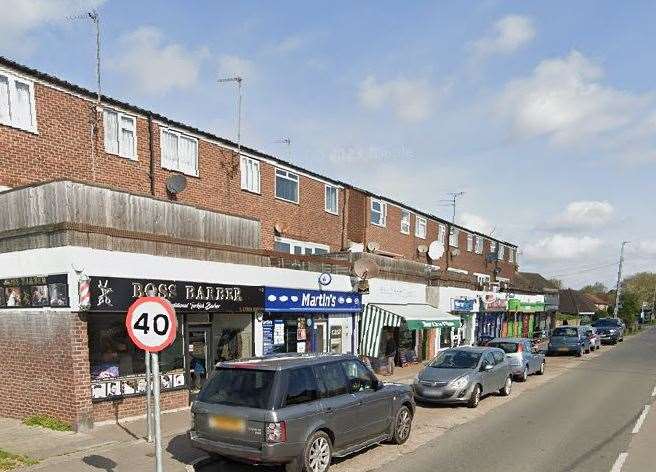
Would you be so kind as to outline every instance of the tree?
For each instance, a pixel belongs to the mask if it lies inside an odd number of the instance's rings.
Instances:
[[[563,284],[561,280],[556,278],[552,278],[548,279],[548,281],[553,287],[557,289],[561,289],[563,288]]]
[[[634,292],[627,290],[620,295],[620,307],[618,313],[619,318],[623,320],[627,327],[632,328],[636,321],[636,316],[640,313],[641,307],[638,297]]]
[[[583,287],[580,291],[584,293],[599,294],[606,294],[608,291],[608,289],[604,283],[600,282],[595,282],[594,284],[590,284]]]
[[[623,291],[632,293],[636,296],[640,309],[645,302],[650,307],[654,299],[654,291],[656,287],[656,273],[648,272],[640,272],[624,279],[623,284]]]

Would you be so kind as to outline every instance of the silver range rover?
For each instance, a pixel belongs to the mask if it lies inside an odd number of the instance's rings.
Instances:
[[[348,355],[297,355],[293,354],[218,364],[216,373],[204,386],[192,406],[193,423],[189,436],[194,446],[216,456],[257,464],[285,465],[287,471],[325,472],[329,469],[332,458],[348,455],[375,444],[387,441],[402,445],[410,434],[415,405],[410,387],[399,384],[384,384],[356,357]]]

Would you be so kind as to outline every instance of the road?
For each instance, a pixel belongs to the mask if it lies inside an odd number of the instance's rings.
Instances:
[[[418,408],[413,435],[407,445],[400,447],[388,445],[377,447],[334,463],[330,471],[341,472],[359,471],[400,472],[490,470],[552,472],[579,471],[610,472],[619,455],[628,449],[634,427],[646,404],[650,404],[656,381],[656,328],[617,345],[579,359],[562,357],[548,359],[547,376],[532,377],[525,383],[516,383],[511,397],[494,396],[484,399],[476,410],[459,407]],[[258,468],[223,461],[196,466],[196,472],[224,472],[281,471],[277,468]]]

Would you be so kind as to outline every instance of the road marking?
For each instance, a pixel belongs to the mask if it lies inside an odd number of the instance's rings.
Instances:
[[[628,455],[628,453],[624,452],[620,453],[611,470],[611,472],[620,472],[626,459]]]
[[[646,404],[632,431],[632,434],[635,434],[639,432],[645,419],[650,408],[650,406]]]
[[[653,390],[651,395],[652,397],[656,396],[656,385]]]

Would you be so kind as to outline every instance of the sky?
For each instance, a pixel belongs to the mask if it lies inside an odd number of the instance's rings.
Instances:
[[[243,76],[242,143],[311,169],[397,199],[417,208],[450,219],[452,209],[441,204],[450,192],[466,192],[457,202],[457,222],[519,245],[520,269],[563,279],[564,285],[576,288],[598,280],[614,286],[621,240],[627,240],[625,272],[651,270],[656,260],[656,198],[651,197],[656,161],[656,64],[653,58],[655,1],[630,1],[388,1],[256,1],[0,0],[0,55],[89,88],[95,88],[95,32],[84,12],[95,8],[101,16],[103,93],[234,140],[236,136],[236,90],[233,84],[217,84],[218,77]]]

